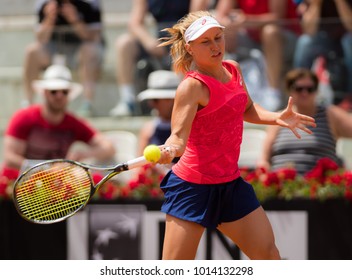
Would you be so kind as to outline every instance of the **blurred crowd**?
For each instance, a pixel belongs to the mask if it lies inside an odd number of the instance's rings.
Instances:
[[[226,56],[240,63],[246,84],[252,99],[268,110],[275,111],[283,109],[289,96],[293,96],[297,93],[315,93],[313,103],[318,105],[319,110],[332,105],[348,112],[352,110],[352,0],[133,0],[125,32],[117,37],[114,45],[107,45],[104,36],[103,12],[104,8],[100,0],[39,0],[36,4],[37,23],[34,28],[35,40],[24,49],[23,77],[24,93],[20,111],[14,113],[5,132],[4,143],[5,166],[9,169],[20,169],[25,160],[36,160],[63,157],[79,160],[88,157],[97,157],[100,162],[109,162],[108,154],[116,153],[111,142],[89,124],[87,118],[95,116],[94,99],[98,98],[97,85],[101,76],[106,48],[113,48],[115,56],[116,95],[118,102],[111,105],[109,115],[118,121],[119,117],[145,115],[154,117],[153,121],[143,126],[140,136],[141,140],[137,149],[140,154],[144,146],[151,143],[161,144],[169,132],[174,92],[181,77],[173,77],[173,69],[168,47],[158,47],[165,28],[170,27],[190,11],[210,10],[214,16],[226,29]],[[68,149],[75,141],[83,141],[94,148],[90,155],[74,154]],[[297,84],[288,86],[286,74],[293,69],[305,69],[312,74],[297,75]],[[76,98],[81,93],[79,109],[72,114],[66,111],[68,103]],[[331,139],[336,142],[336,136],[350,136],[336,128]],[[297,103],[312,104],[308,98],[299,99],[297,94]],[[75,92],[74,77],[80,85],[80,93]],[[61,136],[55,143],[50,130]],[[41,76],[47,84],[37,87]],[[261,161],[267,164],[269,152]],[[71,120],[77,122],[77,126],[72,126]],[[79,125],[81,132],[75,133]],[[342,123],[336,120],[336,126]],[[148,19],[153,18],[152,25]]]
[[[159,41],[165,34],[163,29],[170,27],[190,11],[203,10],[210,10],[222,25],[226,27],[226,55],[240,62],[252,98],[266,108],[275,111],[281,109],[286,102],[283,79],[287,71],[293,68],[305,68],[314,70],[325,85],[321,102],[338,104],[342,103],[349,110],[348,106],[352,91],[351,79],[346,78],[352,76],[352,29],[351,25],[352,0],[180,0],[132,0],[126,31],[117,37],[114,45],[105,45],[103,18],[104,8],[99,0],[82,1],[76,0],[49,0],[38,2],[36,7],[38,23],[35,29],[36,40],[25,49],[24,74],[25,97],[22,103],[25,106],[34,102],[34,90],[31,84],[40,74],[42,70],[54,63],[62,63],[79,73],[79,78],[84,88],[82,104],[77,112],[84,117],[94,117],[94,98],[106,48],[113,48],[115,56],[116,93],[118,102],[111,109],[109,113],[113,117],[139,115],[149,115],[151,111],[149,107],[142,104],[136,98],[137,94],[146,88],[148,75],[154,70],[172,70],[168,47],[158,47]],[[147,21],[151,16],[153,24]]]

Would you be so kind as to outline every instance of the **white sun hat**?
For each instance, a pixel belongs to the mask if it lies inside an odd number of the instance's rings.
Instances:
[[[148,89],[145,90],[139,93],[137,97],[139,101],[150,99],[174,99],[176,90],[182,79],[181,76],[177,75],[175,72],[167,70],[157,70],[150,73],[148,77],[148,84],[147,82]]]
[[[70,100],[74,99],[82,93],[83,87],[82,85],[74,82],[72,82],[72,75],[70,70],[66,66],[62,65],[55,64],[48,67],[45,71],[43,75],[43,80],[36,80],[32,83],[34,90],[38,93],[43,94],[45,90],[63,90],[67,89],[71,91],[68,96]]]
[[[208,30],[212,28],[216,27],[224,29],[225,27],[219,24],[219,23],[214,17],[210,16],[204,16],[200,18],[199,18],[192,23],[186,30],[184,36],[186,44],[198,38]]]

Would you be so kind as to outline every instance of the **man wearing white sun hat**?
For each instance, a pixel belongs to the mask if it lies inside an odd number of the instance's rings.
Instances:
[[[33,86],[43,99],[41,104],[36,104],[20,110],[14,113],[8,124],[4,138],[4,154],[3,169],[0,175],[5,173],[9,170],[20,170],[21,166],[29,160],[45,160],[59,158],[65,158],[73,160],[82,160],[86,158],[93,158],[100,161],[109,160],[115,152],[112,143],[85,121],[68,112],[67,108],[69,101],[77,97],[82,91],[82,86],[72,81],[71,71],[63,65],[51,65],[45,72],[42,80],[37,80],[33,82]],[[80,141],[88,144],[89,148],[84,150],[70,151],[71,145],[77,141]]]
[[[170,135],[171,131],[171,117],[174,101],[176,90],[183,77],[176,74],[175,72],[167,70],[156,70],[158,71],[151,72],[148,77],[147,89],[139,93],[137,97],[138,101],[142,102],[147,101],[149,106],[152,108],[152,114],[156,116],[154,119],[144,124],[140,131],[139,138],[139,145],[138,152],[142,155],[145,147],[150,144],[160,145],[163,144]]]

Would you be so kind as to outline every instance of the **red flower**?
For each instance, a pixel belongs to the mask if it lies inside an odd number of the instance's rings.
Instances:
[[[138,176],[138,183],[143,184],[145,184],[146,180],[146,174],[144,173],[140,173]]]
[[[161,192],[160,189],[157,189],[153,188],[155,189],[150,189],[149,193],[150,191],[150,196],[154,198],[159,197]]]
[[[131,190],[131,189],[127,187],[123,187],[121,190],[120,194],[122,198],[128,198],[130,196]]]
[[[277,170],[278,175],[281,180],[293,180],[295,179],[297,175],[297,171],[295,169],[291,168],[284,168]]]
[[[0,197],[6,197],[7,195],[6,190],[8,185],[10,181],[7,177],[3,176],[0,176]]]
[[[12,194],[12,186],[15,180],[18,178],[19,174],[19,170],[11,168],[3,167],[0,173],[0,199],[3,198],[7,199],[11,198]]]
[[[337,185],[341,184],[344,180],[344,178],[342,174],[332,174],[331,176],[327,177],[325,181],[327,182],[325,183],[329,183],[329,182],[333,184]]]
[[[264,181],[263,182],[264,186],[268,186],[275,185],[279,186],[280,181],[278,175],[278,173],[274,172],[270,172],[265,175],[267,175]]]
[[[335,163],[332,159],[325,157],[318,160],[317,165],[317,166],[321,167],[324,171],[332,170],[336,171],[339,167],[336,162]]]
[[[319,181],[322,182],[324,181],[324,175],[323,170],[320,166],[316,166],[316,167],[312,169],[312,170],[308,172],[304,175],[305,179],[310,180],[314,180],[314,179]]]
[[[19,170],[17,169],[5,167],[4,166],[0,174],[0,176],[2,176],[6,177],[10,180],[16,180],[19,175]]]
[[[318,188],[317,184],[313,184],[310,188],[310,198],[315,199],[316,197],[316,195]]]
[[[140,182],[136,180],[131,180],[130,182],[129,180],[128,187],[132,190],[137,189],[140,184]]]
[[[346,187],[351,186],[352,186],[352,171],[346,171],[343,175],[346,181]]]
[[[258,180],[258,176],[256,172],[252,172],[248,173],[246,176],[245,174],[244,180],[245,180],[249,182],[254,182],[252,181]]]
[[[98,184],[103,178],[104,176],[100,173],[93,173],[92,176],[92,178],[94,185]]]
[[[106,183],[103,190],[102,195],[101,193],[102,198],[107,200],[115,198],[113,197],[115,190],[115,186],[111,183]]]

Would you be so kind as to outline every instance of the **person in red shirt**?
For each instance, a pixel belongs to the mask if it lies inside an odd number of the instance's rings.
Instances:
[[[298,15],[296,11],[296,4],[291,0],[219,0],[215,8],[216,17],[222,25],[227,28],[226,35],[227,46],[226,47],[227,52],[231,54],[244,55],[251,49],[258,49],[262,51],[265,59],[268,84],[267,90],[263,90],[263,96],[261,105],[267,109],[275,111],[282,108],[283,100],[283,94],[282,75],[285,63],[290,63],[292,60],[296,41],[300,31]]]
[[[16,177],[23,164],[28,160],[47,160],[61,158],[80,161],[87,158],[93,158],[99,161],[106,161],[113,157],[115,150],[111,142],[104,136],[85,121],[68,112],[67,108],[69,101],[81,93],[82,86],[71,81],[71,73],[68,68],[62,65],[51,65],[45,72],[42,80],[37,80],[33,82],[33,86],[41,96],[44,102],[34,105],[21,109],[14,113],[8,124],[4,138],[4,155],[3,168],[0,174],[7,176]],[[89,145],[89,149],[81,149],[71,150],[71,145],[77,141],[81,141]]]

